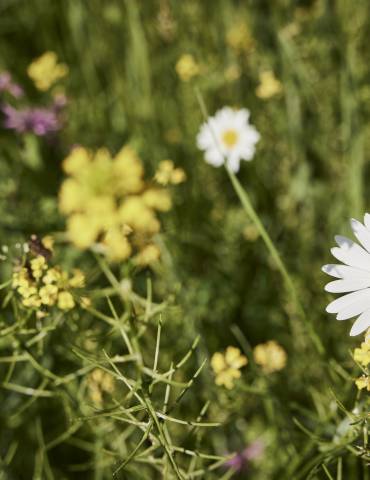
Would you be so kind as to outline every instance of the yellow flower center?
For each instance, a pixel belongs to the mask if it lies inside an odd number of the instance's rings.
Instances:
[[[230,130],[226,130],[222,135],[222,140],[225,145],[229,148],[230,148],[234,147],[237,142],[238,138],[238,135],[236,131],[231,129]]]

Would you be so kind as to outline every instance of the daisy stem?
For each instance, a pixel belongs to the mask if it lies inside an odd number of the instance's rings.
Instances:
[[[290,293],[298,311],[302,319],[305,324],[311,339],[316,348],[320,354],[324,353],[324,348],[318,336],[315,332],[311,323],[306,316],[304,309],[299,299],[295,285],[278,251],[265,228],[251,202],[248,193],[242,186],[234,173],[230,169],[225,160],[224,164],[233,187],[247,215],[252,221],[257,229],[269,252],[283,278],[287,289]],[[209,115],[204,100],[198,88],[195,91],[199,105],[206,122],[208,121]],[[215,143],[219,149],[219,146],[217,139],[212,129],[210,130],[215,140]],[[220,148],[220,153],[222,153]]]

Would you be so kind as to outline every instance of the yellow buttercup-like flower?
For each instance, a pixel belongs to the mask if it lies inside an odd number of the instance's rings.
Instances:
[[[175,168],[174,163],[170,160],[163,160],[159,165],[154,178],[158,183],[165,186],[169,184],[173,184],[175,185],[184,182],[186,179],[186,175],[183,169],[179,168]]]
[[[57,304],[58,306],[61,310],[68,310],[72,309],[75,305],[75,303],[73,297],[70,292],[64,291],[63,291],[58,294]]]
[[[36,88],[42,91],[46,91],[61,78],[65,77],[68,73],[68,66],[62,63],[58,63],[58,59],[56,53],[48,51],[32,62],[29,66],[27,72],[29,76],[35,84]]]
[[[370,377],[365,375],[363,375],[354,381],[358,389],[361,390],[366,388],[368,392],[369,390],[370,392]]]
[[[216,375],[215,383],[218,385],[224,385],[228,389],[232,389],[234,386],[234,380],[240,378],[241,374],[240,370],[243,366],[247,365],[248,361],[246,357],[242,355],[239,349],[235,347],[229,346],[224,353],[216,352],[211,359],[211,365],[213,370]]]
[[[199,65],[197,63],[194,58],[191,54],[183,54],[179,59],[176,64],[175,70],[182,81],[187,82],[191,80],[195,76],[199,75],[200,71]]]
[[[256,90],[256,94],[259,98],[266,99],[270,98],[282,92],[282,86],[281,82],[277,79],[272,71],[265,71],[260,74],[260,83]]]
[[[287,359],[287,355],[284,349],[276,342],[276,341],[272,340],[265,343],[257,345],[254,349],[253,354],[255,363],[259,365],[265,373],[270,373],[278,371],[283,369],[286,365]]]

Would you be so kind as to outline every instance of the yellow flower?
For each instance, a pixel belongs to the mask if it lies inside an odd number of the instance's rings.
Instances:
[[[69,217],[67,221],[67,230],[69,239],[73,242],[75,246],[81,249],[85,249],[91,246],[95,241],[98,235],[100,230],[100,226],[96,222],[89,219],[86,215],[80,214],[76,214]]]
[[[47,249],[51,251],[53,250],[54,243],[54,239],[51,235],[47,235],[43,237],[41,241],[42,241],[42,245]]]
[[[70,287],[75,288],[83,288],[85,285],[85,276],[83,272],[79,269],[75,269],[74,268],[72,277],[69,279],[68,283]]]
[[[161,211],[166,211],[170,210],[172,204],[171,199],[169,194],[166,190],[162,189],[156,189],[152,188],[154,189],[149,189],[144,192],[142,196],[142,199],[145,205],[151,208],[151,209],[155,209]]]
[[[31,260],[30,263],[32,274],[32,275],[36,280],[42,277],[43,273],[43,271],[47,269],[47,263],[45,257],[41,256],[39,256]]]
[[[60,79],[64,77],[68,74],[68,66],[62,63],[58,64],[58,60],[57,56],[54,52],[48,51],[32,62],[29,66],[27,72],[29,76],[35,84],[36,88],[42,91],[46,91],[55,83]]]
[[[174,184],[178,184],[184,182],[186,179],[186,175],[183,169],[179,168],[175,168],[173,162],[170,160],[163,160],[159,165],[154,178],[159,184],[163,185]]]
[[[367,367],[370,362],[370,340],[369,331],[368,331],[365,336],[365,341],[361,343],[361,344],[360,348],[356,348],[354,351],[354,360],[359,363],[364,367]]]
[[[275,77],[273,71],[265,71],[260,74],[260,84],[256,90],[256,94],[259,98],[266,99],[281,93],[282,89],[282,85],[280,81]]]
[[[365,388],[368,390],[366,391],[370,391],[370,377],[365,375],[363,375],[354,381],[358,389],[361,390]]]
[[[46,272],[42,279],[43,283],[47,285],[53,283],[58,282],[61,277],[61,271],[56,268],[49,268]]]
[[[241,22],[235,25],[227,32],[226,39],[227,44],[232,48],[238,52],[243,52],[241,51],[247,52],[252,49],[254,45],[254,41],[248,28],[246,24]]]
[[[175,70],[182,81],[187,82],[200,73],[200,69],[197,63],[194,58],[191,54],[183,54],[179,59],[176,64]]]
[[[88,383],[89,393],[90,397],[95,404],[101,406],[103,402],[103,397],[104,393],[112,393],[114,389],[114,378],[108,373],[100,369],[96,368],[90,374],[88,378]]]
[[[73,297],[70,292],[64,291],[63,291],[58,294],[58,307],[62,310],[68,310],[72,309],[75,305],[75,303]]]
[[[89,165],[91,160],[91,156],[88,151],[88,150],[80,146],[73,148],[69,155],[65,158],[62,165],[65,172],[70,175],[78,175],[86,169]]]
[[[149,265],[153,263],[158,260],[160,256],[160,252],[159,248],[155,245],[151,244],[146,246],[136,255],[134,260],[137,265],[144,266]]]
[[[234,386],[234,379],[238,379],[241,375],[240,370],[243,366],[247,365],[248,361],[246,357],[242,355],[239,349],[235,347],[228,346],[225,353],[216,352],[211,359],[211,365],[213,370],[216,375],[215,383],[218,385],[224,385],[228,389],[232,389]]]
[[[48,284],[40,288],[39,292],[40,300],[41,298],[41,303],[45,305],[51,306],[55,304],[57,299],[58,288],[56,285],[52,284]]]
[[[40,297],[37,296],[37,295],[33,295],[22,299],[22,302],[24,306],[34,308],[38,308],[40,307],[42,302],[41,301]]]
[[[160,224],[155,215],[154,211],[146,205],[141,196],[130,196],[124,201],[119,210],[119,215],[121,222],[130,226],[134,231],[150,233],[157,233],[160,228]]]
[[[117,261],[124,260],[129,257],[132,251],[132,248],[123,231],[117,228],[110,228],[102,240],[103,245],[107,248],[107,255],[109,259],[113,261]]]
[[[143,167],[141,162],[135,151],[130,146],[124,146],[114,158],[113,167],[113,174],[114,182],[119,194],[136,193],[140,192],[144,188],[144,183],[142,178],[144,173]]]
[[[254,349],[254,359],[256,363],[261,366],[262,370],[266,373],[270,373],[278,371],[283,369],[286,365],[287,360],[287,356],[285,351],[276,341],[272,340],[265,343],[257,345]]]

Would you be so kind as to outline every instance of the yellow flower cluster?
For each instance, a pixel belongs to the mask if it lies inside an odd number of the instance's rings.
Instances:
[[[229,46],[237,52],[247,52],[254,48],[254,41],[249,29],[245,23],[240,22],[232,27],[227,33],[226,37],[226,41]]]
[[[259,98],[266,99],[270,98],[282,92],[282,86],[281,82],[277,79],[272,71],[265,71],[260,74],[260,83],[256,90],[256,94]]]
[[[368,390],[366,391],[370,391],[370,377],[366,375],[363,375],[354,381],[358,389],[361,390],[365,388]]]
[[[88,378],[88,385],[89,393],[90,397],[95,404],[99,406],[103,405],[103,399],[104,393],[112,393],[114,390],[114,380],[112,376],[108,373],[102,370],[103,369],[95,368],[90,374]]]
[[[365,335],[365,340],[361,344],[360,348],[355,348],[353,356],[355,361],[359,363],[363,368],[367,369],[370,362],[370,330],[368,330]],[[354,381],[358,389],[361,390],[365,388],[370,392],[370,376],[364,374]]]
[[[284,349],[276,341],[272,340],[265,343],[257,345],[254,349],[253,354],[255,363],[259,365],[262,369],[267,374],[282,370],[286,365],[287,359],[287,355]]]
[[[44,256],[39,255],[27,262],[23,267],[19,268],[13,272],[13,277],[12,286],[17,291],[21,298],[21,303],[26,307],[37,309],[48,307],[55,306],[62,310],[71,310],[75,305],[75,300],[70,290],[83,288],[85,284],[85,278],[83,273],[79,270],[74,270],[72,276],[66,272],[57,267],[49,267],[49,266]]]
[[[200,68],[194,58],[191,54],[183,54],[179,59],[176,64],[175,69],[178,75],[182,81],[187,82],[200,73]]]
[[[171,199],[167,190],[161,187],[148,185],[143,181],[144,170],[141,162],[134,150],[126,145],[113,158],[107,149],[102,148],[93,153],[82,147],[75,148],[63,162],[64,171],[70,176],[63,183],[60,191],[59,204],[61,212],[68,216],[67,231],[69,238],[77,248],[86,249],[96,245],[111,261],[125,260],[135,251],[140,252],[133,260],[140,265],[150,263],[159,257],[159,249],[152,241],[154,236],[160,229],[160,223],[155,212],[165,212],[171,208]]]
[[[216,352],[211,359],[211,366],[216,376],[215,381],[216,385],[224,385],[228,389],[232,389],[234,386],[234,379],[240,378],[241,374],[240,370],[243,366],[247,365],[248,361],[246,357],[242,355],[239,349],[230,345],[224,353]]]
[[[171,184],[176,185],[181,183],[186,180],[186,175],[183,169],[179,168],[175,168],[174,163],[170,160],[163,160],[159,165],[154,178],[158,183],[164,186]]]
[[[68,73],[68,66],[62,63],[58,63],[58,58],[55,52],[48,51],[33,61],[29,66],[27,72],[29,76],[35,84],[36,88],[42,91],[46,91],[61,78],[65,77]]]

